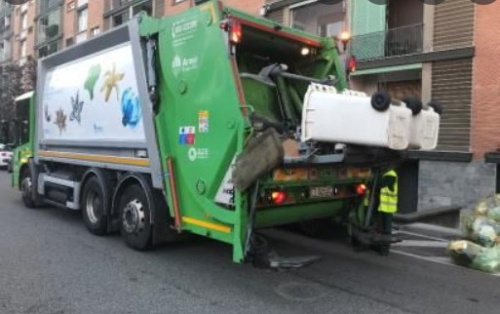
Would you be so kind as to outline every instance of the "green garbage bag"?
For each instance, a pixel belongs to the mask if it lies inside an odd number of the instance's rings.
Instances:
[[[467,240],[461,240],[457,241],[451,241],[447,249],[449,254],[454,262],[458,265],[490,273],[495,273],[500,272],[500,246],[495,246],[490,248],[486,248]]]
[[[491,209],[487,211],[486,217],[492,221],[493,221],[496,223],[500,224],[500,206],[498,206],[496,207]]]
[[[469,239],[478,244],[485,247],[493,247],[497,242],[498,235],[496,230],[497,224],[491,221],[486,217],[476,217],[473,222],[472,227],[472,231]]]
[[[473,211],[476,216],[487,216],[490,211],[498,207],[500,212],[500,195],[500,194],[496,194],[485,198],[478,201],[475,206]],[[498,214],[496,215],[500,215],[499,211]]]

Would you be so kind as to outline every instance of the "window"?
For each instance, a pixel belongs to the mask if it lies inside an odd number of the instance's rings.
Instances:
[[[141,12],[141,11],[145,11],[148,15],[151,15],[152,13],[152,5],[151,1],[147,1],[147,2],[142,3],[133,7],[131,15],[133,16]]]
[[[86,30],[87,30],[88,16],[88,10],[86,7],[85,9],[78,11],[78,32],[82,32]]]
[[[36,1],[38,8],[37,12],[38,12],[41,14],[43,14],[59,6],[61,2],[60,0],[45,0],[41,1]]]
[[[115,27],[127,22],[137,14],[144,10],[148,15],[152,15],[152,0],[143,1],[138,3],[127,0],[116,0],[120,2],[119,3],[119,8],[124,8],[110,18],[111,23],[111,27]],[[133,3],[135,5],[130,5]]]
[[[60,28],[61,16],[59,8],[44,16],[39,19],[38,24],[38,43],[42,43],[48,41],[52,39],[60,34]]]
[[[66,40],[66,47],[68,47],[72,46],[74,42],[73,38],[69,38],[67,39]]]
[[[129,13],[128,11],[114,16],[112,18],[112,26],[115,27],[120,25],[128,21],[129,19]]]
[[[45,57],[58,51],[59,47],[59,42],[57,41],[53,41],[53,42],[46,44],[42,46],[38,49],[38,54],[39,58]]]
[[[21,58],[22,58],[26,57],[27,53],[27,45],[26,40],[22,40],[20,43],[20,54]]]
[[[320,36],[338,36],[341,32],[345,30],[345,15],[346,17],[344,2],[333,4],[325,4],[315,3],[313,4],[300,6],[291,10],[291,15],[292,27]]]
[[[21,30],[23,30],[27,28],[28,26],[28,20],[27,13],[25,12],[21,14]]]
[[[93,37],[97,36],[100,32],[100,28],[99,27],[95,27],[91,29],[91,36]]]

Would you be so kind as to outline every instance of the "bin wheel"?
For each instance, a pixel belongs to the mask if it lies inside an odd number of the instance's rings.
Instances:
[[[120,232],[127,245],[132,248],[140,251],[150,249],[152,246],[152,227],[150,219],[151,215],[151,206],[144,191],[141,186],[135,184],[129,186],[123,191],[119,205],[120,211]]]
[[[413,115],[417,115],[422,111],[423,105],[421,100],[415,97],[406,97],[403,101],[406,105],[412,112]]]
[[[374,109],[378,111],[386,111],[389,107],[391,103],[391,98],[389,94],[387,92],[383,91],[379,91],[374,94],[373,95],[371,99],[371,104]]]
[[[428,103],[428,106],[434,109],[434,110],[437,114],[442,115],[443,111],[443,108],[441,104],[437,102],[432,101]]]

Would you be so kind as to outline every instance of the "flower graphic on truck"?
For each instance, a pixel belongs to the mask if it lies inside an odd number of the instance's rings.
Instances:
[[[125,127],[129,126],[133,128],[137,126],[141,118],[141,108],[139,98],[135,92],[130,88],[128,88],[123,92],[121,101],[122,113],[122,123]]]
[[[114,88],[115,89],[116,89],[117,98],[119,101],[119,91],[118,82],[122,80],[124,80],[123,79],[125,75],[124,73],[117,73],[116,70],[116,66],[114,62],[111,70],[106,71],[104,75],[105,79],[104,83],[101,88],[101,92],[104,92],[105,96],[105,101],[107,102]]]
[[[67,116],[63,110],[62,108],[56,111],[56,118],[54,123],[56,124],[61,134],[63,130],[66,130],[66,124]]]
[[[94,97],[94,89],[98,79],[101,73],[101,67],[99,64],[95,64],[97,65],[92,66],[89,70],[87,78],[84,84],[84,88],[89,92],[90,98],[92,101]]]

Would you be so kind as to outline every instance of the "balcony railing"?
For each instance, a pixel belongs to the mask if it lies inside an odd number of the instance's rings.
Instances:
[[[352,54],[356,57],[358,61],[365,61],[388,58],[398,56],[408,55],[423,52],[423,24],[417,24],[415,25],[406,26],[390,29],[386,31],[377,32],[354,36],[351,43],[351,48]]]

